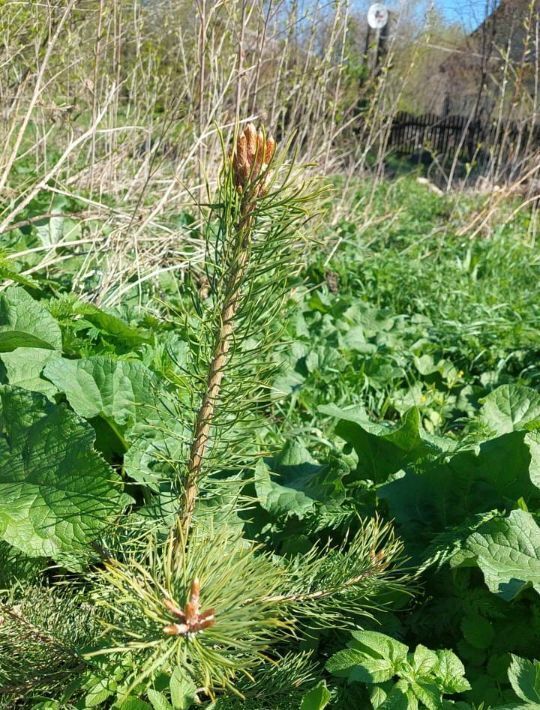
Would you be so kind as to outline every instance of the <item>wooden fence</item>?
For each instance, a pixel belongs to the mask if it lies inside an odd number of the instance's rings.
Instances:
[[[417,116],[404,112],[400,112],[395,115],[390,131],[388,148],[405,155],[425,150],[442,157],[453,156],[458,152],[463,159],[470,160],[504,154],[518,158],[540,148],[540,123],[510,121],[490,124],[459,115],[450,115],[442,117],[435,114],[428,114]]]

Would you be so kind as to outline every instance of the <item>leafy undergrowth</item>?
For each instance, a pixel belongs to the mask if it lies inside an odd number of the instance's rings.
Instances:
[[[298,639],[298,653],[260,687],[246,679],[240,690],[245,698],[202,698],[207,708],[276,708],[534,708],[540,704],[540,606],[540,357],[539,259],[529,241],[525,216],[475,241],[458,235],[468,208],[410,182],[379,188],[374,208],[383,216],[391,205],[397,216],[357,233],[353,221],[339,223],[332,236],[340,240],[332,257],[314,255],[290,295],[290,312],[275,363],[279,371],[273,383],[273,402],[250,413],[251,449],[265,453],[253,470],[218,471],[202,505],[217,508],[228,523],[273,555],[293,561],[320,543],[344,550],[365,518],[393,521],[404,546],[411,589],[387,592],[386,611],[374,606],[371,618],[354,617],[355,631],[342,631],[325,618]],[[81,580],[74,593],[50,599],[47,585],[60,573],[66,581],[95,563],[95,539],[106,541],[120,515],[165,525],[176,512],[170,481],[184,450],[183,412],[192,405],[186,377],[196,346],[185,334],[194,309],[182,285],[167,277],[146,292],[143,307],[129,300],[113,313],[70,296],[70,272],[67,266],[61,275],[8,287],[0,295],[0,557],[0,586],[7,589],[0,652],[0,678],[7,708],[21,704],[46,709],[73,707],[188,708],[201,696],[183,675],[158,676],[152,689],[114,705],[127,675],[122,663],[104,680],[102,659],[85,666],[77,649],[90,647],[97,632]],[[39,244],[41,227],[10,235],[13,252]],[[13,653],[17,622],[27,618],[30,659]],[[41,650],[37,627],[54,604],[59,611],[46,617],[55,660]],[[240,508],[230,502],[241,485],[245,501]],[[27,580],[33,580],[33,598],[25,597]],[[220,482],[234,481],[230,497]],[[15,273],[29,264],[10,263]],[[16,675],[21,687],[8,685]],[[349,610],[333,608],[333,616]]]

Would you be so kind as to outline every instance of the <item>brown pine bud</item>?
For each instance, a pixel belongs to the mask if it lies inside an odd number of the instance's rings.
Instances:
[[[191,630],[187,624],[171,624],[163,627],[163,632],[167,635],[184,635],[186,634]]]
[[[270,136],[266,136],[262,128],[257,132],[255,126],[251,123],[246,126],[238,137],[232,157],[234,183],[241,193],[249,183],[254,184],[267,169],[274,155],[276,146],[275,140]],[[266,188],[261,182],[255,192],[255,196],[261,196],[265,194]]]
[[[198,607],[200,599],[200,583],[198,578],[194,578],[191,585],[190,602]]]
[[[185,616],[184,611],[177,606],[172,600],[168,599],[163,599],[163,603],[169,612],[183,619]]]
[[[257,154],[258,146],[258,139],[257,132],[255,127],[251,122],[244,128],[244,134],[246,139],[247,145],[247,157],[251,167],[253,164]]]
[[[275,152],[276,144],[275,140],[270,136],[266,137],[265,155],[264,162],[267,166],[271,162]]]

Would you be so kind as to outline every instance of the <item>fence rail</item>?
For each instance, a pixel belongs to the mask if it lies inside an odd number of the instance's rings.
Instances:
[[[540,123],[509,121],[489,124],[460,115],[450,115],[442,117],[435,114],[427,114],[418,116],[404,112],[398,112],[392,123],[389,138],[388,147],[399,153],[410,154],[420,150],[428,150],[432,153],[441,156],[455,155],[457,150],[462,158],[469,160],[483,156],[491,156],[503,153],[517,158],[540,148]]]

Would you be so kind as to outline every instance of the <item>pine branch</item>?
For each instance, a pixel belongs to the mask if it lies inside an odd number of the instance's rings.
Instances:
[[[229,354],[234,336],[236,318],[241,302],[241,292],[249,262],[256,204],[258,199],[266,193],[265,176],[275,152],[275,142],[261,131],[257,134],[255,127],[250,123],[238,139],[233,157],[233,173],[235,185],[242,195],[239,221],[234,227],[233,252],[234,258],[225,288],[225,296],[214,341],[213,357],[209,365],[206,388],[200,408],[197,414],[187,470],[183,509],[183,523],[184,533],[189,530],[198,491],[198,482],[209,439],[211,427],[220,396],[225,371],[229,362]]]

